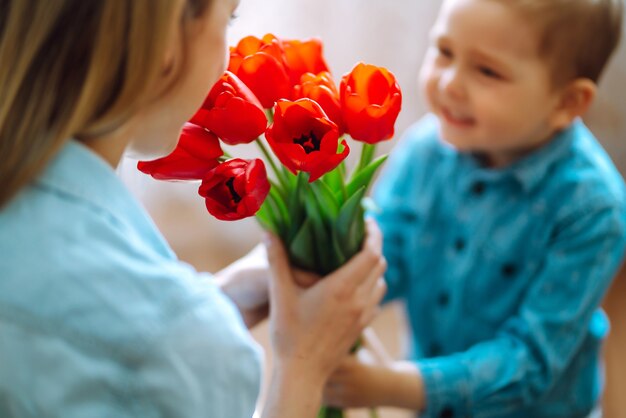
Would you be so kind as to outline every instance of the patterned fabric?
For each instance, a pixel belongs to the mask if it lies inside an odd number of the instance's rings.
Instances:
[[[585,125],[579,120],[540,149],[505,169],[482,168],[479,156],[460,153],[439,139],[437,118],[429,115],[412,127],[394,150],[375,188],[376,217],[384,233],[384,252],[389,264],[386,277],[389,287],[387,300],[404,300],[412,331],[412,358],[422,370],[427,393],[426,417],[585,417],[596,404],[602,392],[600,346],[608,331],[608,320],[598,307],[622,259],[626,242],[625,188],[621,177]]]
[[[149,218],[106,163],[78,142],[70,141],[35,183],[27,188],[0,213],[0,417],[220,417],[247,418],[252,417],[260,383],[260,352],[247,331],[236,308],[217,287],[210,276],[200,274],[177,259]]]

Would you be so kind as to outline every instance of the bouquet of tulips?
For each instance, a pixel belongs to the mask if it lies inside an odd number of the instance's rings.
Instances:
[[[202,106],[183,128],[177,147],[170,155],[156,160],[137,163],[139,170],[161,180],[200,180],[199,194],[205,201],[208,212],[220,220],[236,220],[255,215],[263,227],[280,236],[294,265],[322,276],[338,268],[360,249],[365,233],[362,200],[376,171],[387,157],[375,157],[375,144],[393,137],[395,123],[401,107],[401,92],[393,74],[383,68],[360,63],[342,77],[338,90],[325,61],[320,40],[283,40],[269,34],[260,39],[252,36],[241,39],[236,47],[231,47],[228,69],[210,91]],[[223,151],[222,144],[233,145],[253,142],[254,140],[265,158],[247,160],[231,157]],[[350,151],[348,136],[362,144],[360,158],[355,168],[348,173],[344,162]],[[322,408],[319,418],[342,417],[342,412],[331,408]],[[271,176],[266,169],[266,163],[271,169]]]

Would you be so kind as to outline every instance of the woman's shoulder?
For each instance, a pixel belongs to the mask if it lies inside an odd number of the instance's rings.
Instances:
[[[147,345],[199,314],[210,330],[205,334],[222,333],[226,342],[230,328],[243,328],[239,315],[213,283],[209,275],[197,273],[191,266],[179,261],[145,213],[130,204],[130,209],[121,214],[111,211],[71,188],[72,194],[41,183],[27,188],[0,213],[0,319],[58,334],[81,343],[87,340],[122,351]]]

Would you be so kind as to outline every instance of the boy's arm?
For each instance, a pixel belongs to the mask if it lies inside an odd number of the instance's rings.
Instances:
[[[475,416],[507,413],[536,404],[562,377],[587,335],[592,318],[621,262],[625,249],[626,218],[623,206],[613,206],[593,210],[588,207],[569,214],[559,222],[540,269],[516,314],[505,321],[493,339],[481,342],[464,352],[450,356],[423,360],[418,363],[426,388],[429,410],[440,412],[448,410],[456,416],[470,410]],[[574,398],[584,394],[571,394]]]
[[[402,298],[407,292],[409,277],[415,277],[420,274],[414,270],[419,263],[414,263],[416,254],[407,255],[408,242],[404,241],[406,228],[415,228],[415,223],[420,221],[413,200],[420,195],[420,190],[424,190],[432,172],[436,170],[437,159],[432,156],[438,145],[437,132],[438,128],[436,116],[428,115],[409,128],[398,143],[394,147],[373,188],[372,199],[374,203],[367,214],[375,218],[383,233],[383,254],[389,262],[385,277],[388,287],[384,302]],[[410,267],[412,271],[408,275],[409,259],[412,260]]]
[[[425,406],[425,390],[421,374],[416,364],[405,361],[398,361],[384,364],[367,361],[350,355],[333,374],[327,382],[324,392],[324,404],[344,408],[364,408],[388,406],[418,411],[423,410]]]
[[[369,387],[380,393],[374,397],[379,405],[406,407],[417,409],[424,405],[433,416],[489,416],[508,413],[534,404],[546,394],[563,375],[587,334],[592,317],[599,305],[622,259],[626,242],[626,221],[623,207],[572,214],[560,227],[551,244],[542,269],[535,278],[517,314],[504,322],[495,338],[480,342],[466,351],[448,356],[421,360],[411,367],[382,370],[378,368],[349,367],[342,370],[346,374],[358,375],[358,379],[342,377],[345,386],[360,384],[363,389]],[[412,390],[414,403],[408,406],[403,395],[401,399],[389,398],[385,387],[390,383],[398,395]],[[345,401],[350,391],[337,391],[335,402]],[[351,406],[376,406],[371,403]]]
[[[345,360],[334,372],[327,381],[324,393],[324,404],[343,408],[356,407],[366,407],[391,406],[413,410],[420,410],[424,409],[425,397],[423,383],[419,370],[414,363],[394,361],[385,349],[382,343],[371,328],[366,328],[361,335],[361,347],[355,355],[346,356]]]

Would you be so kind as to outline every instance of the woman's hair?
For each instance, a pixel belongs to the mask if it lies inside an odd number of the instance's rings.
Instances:
[[[203,14],[210,4],[209,0],[0,0],[0,117],[0,209],[23,187],[33,180],[69,138],[92,138],[114,130],[127,120],[142,104],[154,97],[154,85],[163,68],[167,48],[176,30],[183,30],[186,21]],[[182,21],[175,18],[183,6]]]
[[[539,52],[550,66],[554,85],[562,85],[576,78],[587,78],[595,82],[598,81],[609,59],[619,43],[622,31],[622,23],[624,10],[622,0],[495,0],[509,7],[512,7],[537,28],[539,35]]]

